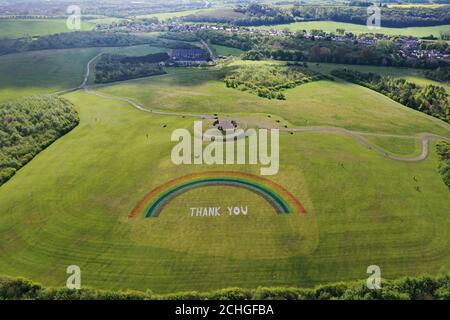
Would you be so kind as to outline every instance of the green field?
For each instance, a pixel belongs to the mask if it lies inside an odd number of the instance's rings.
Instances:
[[[429,79],[425,77],[422,70],[409,68],[385,67],[372,66],[362,65],[348,65],[328,63],[309,63],[309,67],[316,71],[323,73],[328,74],[334,69],[340,69],[345,68],[367,73],[369,72],[376,73],[381,75],[390,76],[396,78],[402,78],[415,83],[422,86],[429,84],[438,85],[445,87],[450,94],[450,87],[449,83],[442,83]]]
[[[0,19],[0,38],[6,37],[9,38],[19,38],[29,36],[40,36],[53,34],[58,33],[66,32],[70,32],[73,30],[68,29],[66,24],[66,20],[60,19]],[[93,24],[87,21],[82,21],[81,30],[89,30],[93,28]]]
[[[177,18],[187,16],[193,14],[207,12],[214,10],[212,9],[198,9],[194,10],[179,11],[173,12],[164,12],[151,14],[141,15],[136,16],[136,18],[140,19],[151,18],[157,18],[162,21],[167,20],[171,18]]]
[[[276,215],[270,206],[253,193],[220,186],[189,191],[172,201],[158,218],[129,220],[128,214],[142,197],[155,187],[169,180],[189,173],[216,170],[234,170],[258,174],[260,165],[209,166],[205,165],[175,166],[170,159],[172,130],[179,128],[192,128],[193,119],[176,115],[159,115],[141,112],[125,102],[113,100],[80,91],[65,95],[75,106],[80,115],[80,125],[41,153],[0,188],[0,274],[26,277],[50,286],[64,286],[67,278],[66,267],[75,263],[82,269],[82,285],[100,288],[149,289],[160,293],[182,290],[205,290],[235,286],[310,286],[322,283],[367,278],[366,267],[373,264],[379,265],[385,278],[426,273],[436,274],[448,271],[450,266],[448,191],[437,171],[437,159],[432,141],[429,156],[422,162],[405,162],[386,159],[348,136],[334,132],[281,133],[280,170],[276,176],[267,177],[291,191],[306,208],[307,214]],[[426,132],[450,137],[449,125],[405,107],[371,90],[342,81],[316,81],[285,91],[287,101],[271,101],[248,93],[226,88],[222,80],[224,71],[219,69],[169,68],[166,75],[95,87],[96,91],[109,95],[132,98],[147,109],[227,115],[251,126],[332,126],[373,133],[405,135],[405,138],[370,136],[366,138],[389,152],[401,155],[417,155],[420,151],[419,134]],[[246,216],[207,218],[194,218],[189,215],[191,207],[248,205],[250,213]],[[24,94],[38,83],[38,89],[53,90],[59,85],[55,79],[58,73],[51,77],[46,75],[8,88],[11,96],[17,90]],[[74,51],[73,55],[83,56],[68,74],[73,74],[73,84],[82,79],[83,64],[98,52],[96,48]],[[41,59],[53,59],[55,67],[61,68],[57,50]],[[0,59],[12,59],[9,63],[28,60],[22,55],[11,55]],[[1,85],[2,90],[15,71],[10,68]],[[244,62],[238,61],[228,67],[237,67]]]
[[[273,101],[254,97],[251,93],[241,92],[227,88],[221,80],[222,71],[218,70],[205,71],[197,69],[188,70],[180,69],[168,69],[169,75],[161,77],[148,78],[107,86],[99,90],[104,93],[129,97],[150,109],[155,108],[174,111],[227,114],[232,113],[275,114],[285,119],[289,126],[336,126],[359,131],[378,131],[399,134],[416,134],[422,132],[428,132],[444,135],[448,133],[448,126],[421,113],[405,107],[382,95],[360,86],[341,81],[318,81],[302,85],[294,90],[285,91],[287,101]],[[237,65],[244,62],[237,62],[233,65]],[[390,118],[385,119],[388,113]]]
[[[39,94],[56,92],[75,87],[81,84],[84,77],[87,62],[93,57],[101,52],[111,52],[129,55],[143,55],[158,52],[165,51],[166,49],[151,47],[146,45],[139,46],[118,48],[92,48],[49,50],[27,52],[23,53],[0,56],[0,102],[27,96]]]
[[[343,29],[347,32],[351,32],[356,34],[365,33],[382,33],[392,35],[399,35],[423,37],[433,35],[439,38],[441,31],[450,32],[450,25],[435,26],[429,27],[419,27],[397,28],[392,28],[382,27],[381,29],[371,30],[366,27],[368,26],[355,24],[329,21],[314,21],[312,22],[298,22],[287,24],[272,26],[263,26],[258,28],[283,30],[286,29],[293,31],[307,30],[307,31],[315,29],[318,30],[322,30],[325,32],[335,32],[339,28]]]
[[[211,47],[215,50],[218,55],[231,56],[238,56],[243,53],[243,51],[239,49],[225,46],[219,45],[211,45]]]

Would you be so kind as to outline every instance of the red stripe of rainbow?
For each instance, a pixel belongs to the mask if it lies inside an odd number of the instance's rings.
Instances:
[[[209,172],[195,173],[186,175],[169,181],[155,188],[142,198],[131,212],[128,218],[134,218],[142,214],[146,217],[157,217],[169,202],[179,195],[195,188],[211,186],[233,186],[247,189],[261,196],[272,205],[276,212],[281,214],[296,213],[306,213],[306,211],[300,202],[287,190],[280,185],[268,179],[248,173],[232,171],[211,171]]]

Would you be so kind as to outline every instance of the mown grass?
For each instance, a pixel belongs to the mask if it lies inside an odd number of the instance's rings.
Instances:
[[[415,163],[405,163],[386,159],[351,138],[338,133],[285,133],[281,135],[280,174],[269,178],[289,189],[305,206],[307,215],[277,216],[265,202],[251,193],[226,187],[214,187],[190,191],[171,202],[159,218],[129,220],[128,215],[139,199],[153,188],[170,179],[192,172],[211,170],[238,170],[258,174],[260,165],[200,166],[175,166],[170,159],[172,130],[179,128],[192,128],[192,119],[175,116],[159,116],[141,112],[124,103],[77,92],[66,95],[80,114],[80,125],[41,153],[0,188],[0,274],[26,277],[50,286],[65,286],[67,265],[80,265],[82,272],[82,285],[108,289],[151,289],[158,293],[186,290],[207,290],[235,286],[251,288],[259,286],[310,286],[321,283],[366,278],[367,265],[378,264],[385,278],[447,271],[450,265],[448,208],[450,203],[447,190],[438,173],[433,141],[428,159]],[[272,101],[225,87],[222,78],[225,71],[218,69],[175,68],[167,75],[125,82],[96,88],[103,93],[131,97],[149,109],[225,114],[242,119],[250,125],[337,126],[362,131],[415,135],[426,132],[449,136],[448,126],[421,113],[408,109],[373,91],[341,81],[319,81],[286,91],[287,101]],[[101,50],[126,50],[129,55],[158,49],[141,48],[56,50],[5,56],[0,58],[2,99],[58,90],[80,84],[85,71],[85,63]],[[190,207],[249,205],[249,215],[245,217],[189,218]],[[404,154],[417,153],[417,146],[392,138],[378,138],[370,140],[393,153]],[[228,68],[239,67],[239,61]]]
[[[23,53],[0,56],[0,102],[6,101],[26,96],[55,92],[71,88],[76,87],[83,81],[86,70],[86,65],[89,60],[100,52],[110,52],[131,55],[143,55],[157,52],[166,51],[162,48],[156,48],[145,45],[139,46],[116,48],[92,48],[49,50],[27,52]]]
[[[242,50],[235,48],[219,45],[211,45],[211,47],[215,50],[218,55],[231,56],[238,56],[242,54],[243,52]]]
[[[192,69],[191,71],[183,69],[168,69],[168,75],[115,84],[98,90],[109,94],[130,97],[150,109],[160,109],[189,112],[230,114],[235,113],[248,113],[271,114],[284,118],[289,127],[296,126],[333,126],[344,127],[352,130],[393,133],[398,134],[415,134],[426,132],[448,135],[448,125],[438,120],[403,106],[382,95],[363,87],[338,80],[334,81],[318,81],[310,83],[285,91],[286,101],[273,101],[258,97],[246,92],[240,92],[226,87],[222,80],[225,70],[210,70]],[[232,68],[237,67],[244,62],[237,62],[228,67]],[[258,62],[263,64],[268,62]]]
[[[0,189],[0,273],[16,276],[21,275],[50,286],[64,286],[66,266],[75,264],[82,269],[82,285],[103,288],[151,289],[161,293],[183,290],[205,290],[234,286],[248,287],[284,285],[291,286],[310,286],[319,283],[366,278],[367,265],[378,264],[386,278],[444,271],[449,267],[448,209],[450,202],[447,189],[436,171],[436,156],[433,152],[424,162],[406,163],[385,159],[349,137],[336,133],[309,133],[281,134],[280,173],[270,178],[286,187],[301,201],[307,210],[305,215],[277,216],[265,202],[248,192],[222,187],[188,192],[169,204],[159,218],[130,220],[126,217],[138,200],[151,189],[167,180],[187,173],[218,169],[247,171],[258,174],[259,166],[175,166],[170,159],[170,135],[175,128],[191,128],[193,120],[188,118],[151,115],[132,108],[125,103],[104,99],[80,92],[67,95],[79,112],[82,121],[77,128],[44,151]],[[249,205],[249,213],[247,217],[189,218],[189,207]],[[204,94],[200,86],[187,84],[172,87],[173,92],[180,90]],[[407,114],[408,120],[417,127],[423,120],[413,114]],[[146,81],[147,92],[154,92],[153,85]],[[119,86],[112,86],[115,93],[124,93]],[[218,89],[210,88],[217,99]],[[153,99],[166,94],[156,92]],[[298,113],[302,113],[304,108],[298,105]]]

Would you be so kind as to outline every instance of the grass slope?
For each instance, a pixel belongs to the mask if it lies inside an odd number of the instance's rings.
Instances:
[[[448,208],[450,204],[448,191],[436,171],[436,157],[434,153],[422,163],[404,163],[387,160],[340,134],[307,133],[281,136],[281,172],[272,179],[289,189],[309,211],[306,215],[277,216],[265,202],[248,192],[236,193],[235,189],[223,187],[188,192],[171,203],[159,218],[128,220],[127,215],[139,199],[147,192],[164,181],[190,172],[219,169],[211,166],[174,166],[170,160],[170,135],[173,129],[192,126],[192,120],[141,113],[125,104],[80,93],[67,95],[80,113],[81,123],[77,128],[44,151],[0,189],[0,273],[25,276],[47,285],[60,286],[65,284],[67,266],[73,264],[81,266],[83,286],[106,288],[130,288],[160,292],[195,289],[202,290],[233,286],[254,287],[261,285],[309,286],[318,283],[341,280],[366,278],[366,266],[376,263],[382,268],[383,276],[389,278],[426,272],[435,273],[449,268]],[[195,219],[188,216],[190,206],[248,205],[250,211],[247,217],[222,217],[215,219]],[[232,166],[227,169],[257,173],[259,166]]]
[[[309,133],[281,134],[280,173],[270,178],[290,190],[307,208],[307,215],[276,216],[268,205],[251,193],[224,187],[212,187],[206,192],[201,189],[188,192],[173,201],[159,218],[128,220],[127,215],[141,197],[157,185],[186,173],[225,168],[212,166],[174,166],[170,160],[170,136],[174,128],[192,128],[192,119],[143,113],[126,104],[78,92],[67,95],[79,111],[81,122],[77,128],[45,150],[0,189],[0,274],[25,276],[46,285],[59,286],[66,284],[66,266],[73,264],[81,266],[83,287],[151,289],[157,292],[197,289],[202,290],[233,286],[252,287],[263,285],[311,286],[318,283],[365,278],[367,265],[378,264],[386,278],[417,274],[446,272],[450,265],[448,191],[436,170],[437,159],[434,150],[426,160],[414,164],[385,159],[346,136],[336,133]],[[246,93],[226,88],[217,78],[217,71],[187,70],[175,69],[169,75],[108,86],[101,90],[109,93],[135,97],[149,107],[190,111],[208,111],[280,114],[296,124],[339,125],[354,128],[410,134],[427,131],[449,135],[447,130],[429,118],[398,105],[382,96],[360,87],[341,82],[318,82],[292,89],[286,104],[259,98]],[[249,215],[244,217],[222,216],[216,219],[189,218],[189,207],[249,205]],[[224,169],[258,173],[259,166],[232,165]]]
[[[239,49],[226,46],[218,45],[211,45],[211,47],[215,50],[218,55],[231,56],[238,56],[243,53],[243,51]]]
[[[151,14],[141,15],[136,16],[137,19],[156,18],[157,18],[162,21],[164,21],[173,18],[178,18],[190,15],[192,14],[205,13],[206,13],[211,11],[215,9],[205,8],[207,9],[198,9],[182,11],[168,12],[164,12]]]
[[[288,127],[297,126],[337,126],[360,131],[372,131],[399,134],[415,134],[426,132],[448,135],[448,125],[397,103],[382,95],[368,89],[342,81],[318,81],[310,83],[285,91],[287,101],[272,101],[257,97],[249,93],[237,91],[226,87],[222,80],[223,73],[219,70],[179,69],[168,69],[169,75],[116,84],[98,89],[108,94],[131,97],[148,108],[154,108],[178,111],[204,113],[219,113],[224,114],[235,113],[272,114],[277,115],[285,119],[281,124],[287,123]],[[267,62],[249,62],[262,64]],[[235,62],[239,64],[248,62]]]
[[[66,24],[66,20],[62,19],[0,19],[0,38],[4,37],[13,38],[19,38],[29,36],[40,36],[47,35],[64,32],[71,32],[72,30],[68,29]],[[82,21],[81,30],[90,30],[95,26],[91,23],[86,21]]]
[[[165,51],[167,49],[150,47],[146,45],[138,46],[118,48],[90,48],[51,50],[36,51],[0,56],[0,102],[6,101],[24,96],[55,92],[79,86],[83,80],[86,70],[86,65],[89,60],[100,52],[111,52],[129,55],[143,55],[152,53]]]

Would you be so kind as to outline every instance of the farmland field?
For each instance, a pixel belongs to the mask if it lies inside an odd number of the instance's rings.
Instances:
[[[156,48],[145,45],[140,46],[115,48],[92,48],[49,50],[27,52],[23,53],[0,56],[0,102],[18,98],[25,96],[55,92],[64,90],[75,87],[81,84],[85,71],[87,62],[93,57],[101,52],[111,52],[130,55],[143,55],[158,52],[162,52],[166,50],[162,48]]]
[[[158,18],[158,19],[163,21],[172,18],[177,18],[187,16],[193,14],[201,13],[211,11],[211,9],[198,9],[194,10],[190,10],[173,12],[165,12],[142,15],[135,16],[139,19],[152,18]]]
[[[60,19],[22,19],[24,20],[16,19],[0,19],[0,38],[6,37],[11,38],[19,38],[29,36],[40,36],[53,34],[63,32],[70,32],[71,30],[67,28],[66,20]],[[86,21],[82,21],[81,30],[89,30],[93,28],[93,26],[90,22]]]
[[[283,30],[287,29],[293,31],[305,30],[309,31],[314,29],[318,30],[322,30],[325,32],[336,32],[336,29],[340,28],[345,30],[345,32],[351,32],[356,34],[373,32],[394,35],[401,35],[423,37],[433,35],[438,38],[439,38],[441,31],[446,32],[450,32],[450,25],[446,25],[426,27],[393,28],[382,27],[381,29],[373,30],[368,29],[367,26],[363,25],[340,22],[326,21],[314,21],[312,22],[297,22],[289,24],[284,24],[272,26],[263,26],[258,28]]]
[[[218,53],[216,54],[227,56],[238,56],[243,53],[243,51],[239,49],[225,46],[219,45],[211,45],[211,47]]]

